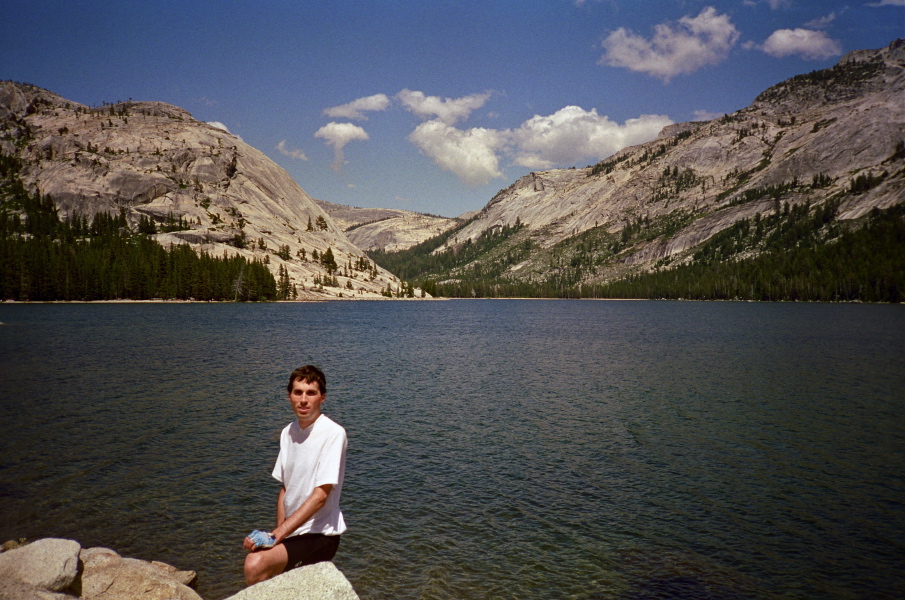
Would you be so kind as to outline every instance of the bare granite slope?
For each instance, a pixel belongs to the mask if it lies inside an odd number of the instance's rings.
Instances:
[[[597,226],[615,234],[640,218],[683,222],[679,230],[635,248],[622,262],[644,266],[662,258],[682,254],[741,219],[777,210],[780,202],[821,204],[829,199],[841,200],[839,219],[859,218],[874,207],[884,208],[905,201],[905,40],[898,40],[885,49],[851,52],[834,68],[795,77],[766,90],[748,107],[714,121],[669,125],[655,141],[625,149],[592,167],[530,173],[496,195],[472,222],[439,250],[476,238],[489,229],[519,222],[528,228],[533,239],[544,248]],[[882,177],[882,182],[863,194],[848,193],[854,180],[860,176]]]
[[[461,220],[396,209],[370,208],[352,207],[316,200],[314,201],[323,208],[344,231],[351,241],[357,246],[365,250],[382,250],[392,252],[406,249],[444,232],[456,226]]]
[[[53,197],[64,216],[124,211],[133,226],[145,215],[162,225],[173,219],[186,219],[189,229],[155,235],[160,243],[188,243],[197,250],[219,255],[226,253],[267,260],[275,276],[281,265],[286,267],[302,298],[379,297],[387,285],[399,285],[391,274],[378,267],[377,274],[353,268],[365,253],[344,234],[341,227],[281,168],[262,153],[223,129],[193,119],[186,110],[160,102],[123,102],[92,109],[31,85],[4,82],[0,84],[0,153],[19,157],[25,165],[20,176],[28,188]],[[328,280],[325,268],[311,256],[322,254],[330,248],[339,267],[338,286],[315,287],[315,280]],[[276,255],[281,248],[289,248],[288,261]]]

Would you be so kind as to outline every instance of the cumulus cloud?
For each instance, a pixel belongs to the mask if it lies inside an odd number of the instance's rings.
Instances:
[[[881,0],[878,2],[874,2],[868,3],[865,5],[871,7],[894,6],[905,6],[905,0]]]
[[[387,109],[390,105],[390,99],[384,94],[380,93],[371,96],[360,98],[346,104],[325,109],[323,112],[326,116],[333,118],[344,118],[356,120],[368,120],[365,111],[382,111]]]
[[[210,121],[205,123],[213,127],[221,130],[227,133],[231,133],[228,129],[226,125],[221,122],[215,121]]]
[[[286,147],[286,140],[283,140],[277,144],[276,149],[282,154],[290,158],[304,161],[308,160],[307,156],[302,151],[295,149],[291,150]]]
[[[437,118],[423,122],[409,135],[408,140],[442,169],[450,171],[467,185],[483,185],[495,178],[504,178],[500,165],[503,157],[508,157],[514,165],[537,170],[569,165],[584,161],[595,161],[610,155],[627,146],[641,143],[654,139],[663,128],[673,122],[665,115],[644,115],[620,125],[597,113],[595,108],[588,111],[576,106],[568,106],[550,115],[536,115],[515,129],[500,130],[484,128],[458,128]]]
[[[821,59],[841,55],[842,51],[841,45],[823,32],[800,28],[792,29],[781,29],[772,33],[760,48],[764,52],[771,56],[780,58],[792,55],[799,55],[803,58],[810,59]]]
[[[331,122],[319,129],[313,136],[324,139],[328,145],[334,149],[335,158],[331,167],[335,172],[341,170],[342,166],[345,162],[343,148],[350,142],[356,140],[368,140],[369,136],[364,129],[356,125],[349,123],[341,123]]]
[[[457,122],[465,119],[475,110],[482,107],[492,93],[475,94],[455,99],[447,98],[441,98],[437,96],[426,96],[423,92],[404,89],[398,93],[397,97],[406,109],[420,118],[434,120],[438,120],[447,125],[453,125]]]
[[[455,128],[439,119],[433,119],[420,124],[407,138],[442,169],[450,171],[466,184],[476,186],[488,183],[491,179],[504,177],[499,167],[499,158],[497,152],[503,147],[505,140],[501,133],[493,129],[475,128],[465,130]]]
[[[676,75],[692,73],[707,65],[716,64],[725,59],[737,41],[740,34],[727,15],[718,14],[715,8],[707,7],[696,17],[684,16],[676,24],[662,23],[655,26],[653,38],[647,39],[621,27],[608,36],[602,43],[605,52],[598,64],[627,68],[633,71],[645,73],[662,79],[667,82]]]
[[[627,120],[622,126],[605,116],[598,115],[595,108],[587,111],[577,106],[567,106],[548,116],[536,115],[508,135],[513,146],[514,164],[534,169],[548,169],[558,165],[572,164],[589,159],[595,160],[612,154],[624,147],[648,141],[656,137],[661,129],[673,122],[668,117],[659,115],[643,115],[639,118]]]

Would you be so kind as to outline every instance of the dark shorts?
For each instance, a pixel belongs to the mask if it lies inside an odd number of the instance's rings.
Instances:
[[[287,538],[282,541],[287,551],[288,557],[286,571],[302,566],[330,560],[335,556],[339,545],[341,536],[337,535],[328,536],[320,533],[310,533]]]

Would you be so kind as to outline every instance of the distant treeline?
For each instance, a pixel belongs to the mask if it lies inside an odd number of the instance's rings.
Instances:
[[[84,216],[61,220],[52,197],[29,194],[18,179],[20,165],[15,158],[0,156],[0,299],[22,301],[152,299],[238,300],[247,301],[273,300],[278,298],[276,281],[264,263],[256,260],[250,262],[242,257],[215,257],[205,253],[198,254],[185,244],[165,248],[145,234],[130,229],[123,211],[118,215],[99,213],[90,221]]]
[[[487,253],[515,232],[511,230],[488,232],[477,240],[439,254],[430,253],[449,237],[433,239],[406,251],[395,253],[371,253],[372,259],[402,277],[410,279],[434,296],[453,297],[599,298],[736,299],[772,301],[844,301],[905,302],[905,207],[898,205],[886,210],[874,210],[859,224],[837,222],[835,202],[815,207],[805,204],[794,207],[777,203],[777,210],[768,216],[742,220],[703,243],[689,264],[674,266],[666,258],[654,272],[640,273],[607,283],[580,283],[585,262],[596,260],[594,256],[553,269],[544,279],[529,281],[510,279],[504,273],[505,264],[521,260],[536,249],[527,240],[511,247],[500,257],[487,261]],[[616,261],[612,245],[599,247],[600,260]],[[479,262],[465,269],[453,270],[479,257],[484,257],[486,266]],[[634,239],[627,230],[622,237]]]
[[[750,247],[758,233],[757,224],[747,220],[723,232],[698,252],[693,263],[662,271],[634,276],[593,290],[600,297],[625,298],[744,299],[770,301],[840,301],[905,302],[905,207],[899,205],[883,211],[872,210],[864,227],[851,231],[845,231],[828,243],[820,243],[816,235],[821,229],[816,225],[823,216],[818,212],[810,222],[804,214],[786,222],[783,227],[772,230],[768,250],[753,258],[721,260],[722,249]]]

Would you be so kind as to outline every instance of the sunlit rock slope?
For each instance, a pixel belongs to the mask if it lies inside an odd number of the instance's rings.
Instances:
[[[497,194],[470,224],[450,238],[440,251],[478,238],[482,233],[519,222],[526,227],[515,239],[519,244],[527,237],[544,249],[595,227],[614,235],[642,220],[662,228],[664,235],[634,245],[619,256],[618,264],[644,268],[665,257],[679,259],[691,249],[742,218],[774,213],[782,203],[819,205],[829,200],[840,202],[839,219],[855,219],[876,207],[883,208],[905,200],[905,41],[897,40],[885,49],[851,52],[833,68],[794,77],[765,90],[746,108],[712,121],[677,124],[665,128],[656,141],[624,149],[594,166],[530,173]],[[544,268],[528,258],[509,268],[512,277],[531,270],[534,277],[542,277]],[[857,178],[869,178],[874,185],[864,192],[851,193]],[[604,271],[598,277],[605,280],[614,273]]]
[[[369,208],[351,207],[318,200],[314,201],[329,214],[337,225],[343,229],[349,239],[357,246],[365,250],[382,250],[392,252],[408,248],[446,231],[457,225],[461,220],[397,209]]]
[[[262,153],[223,129],[196,120],[182,108],[159,102],[123,102],[90,108],[28,84],[1,82],[0,87],[0,153],[19,157],[25,163],[20,177],[29,189],[53,197],[64,216],[124,211],[133,226],[145,215],[162,227],[184,219],[189,227],[155,235],[160,243],[186,243],[215,255],[226,253],[267,260],[275,276],[280,266],[285,266],[301,298],[380,297],[383,290],[399,285],[391,274],[374,266],[364,269],[365,255],[343,232],[341,227],[281,168]],[[313,255],[322,256],[329,248],[340,270],[331,275]]]

